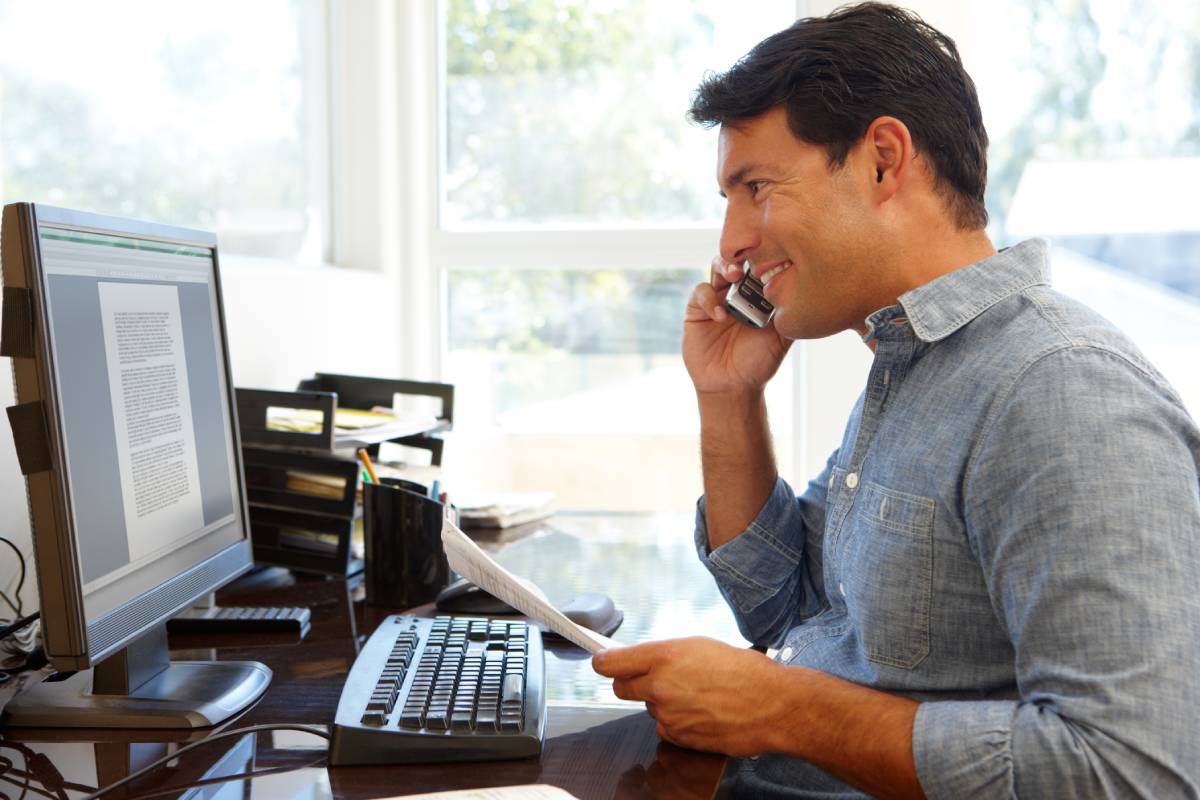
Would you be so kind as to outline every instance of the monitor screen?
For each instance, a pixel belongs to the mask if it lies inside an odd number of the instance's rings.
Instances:
[[[44,425],[45,435],[31,444],[46,452],[35,468],[26,469],[47,657],[61,669],[83,669],[108,656],[251,566],[234,404],[225,341],[215,237],[210,233],[30,204],[13,204],[4,208],[2,237],[5,310],[27,308],[28,347],[11,346],[18,403],[36,410],[40,425],[27,418],[13,430],[29,449],[33,431]],[[10,341],[22,342],[20,323],[8,318],[5,329]]]
[[[41,223],[38,228],[55,383],[57,387],[87,617],[95,618],[239,539],[242,534],[234,522],[238,494],[231,419],[222,360],[212,249],[109,234],[87,232]]]

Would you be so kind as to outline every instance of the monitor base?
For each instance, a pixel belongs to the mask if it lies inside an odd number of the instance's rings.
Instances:
[[[145,729],[210,727],[220,723],[249,706],[264,693],[272,677],[271,669],[258,662],[217,661],[175,662],[128,694],[93,694],[93,670],[80,671],[62,681],[46,680],[26,687],[6,704],[0,723],[6,726],[59,728],[124,728]]]

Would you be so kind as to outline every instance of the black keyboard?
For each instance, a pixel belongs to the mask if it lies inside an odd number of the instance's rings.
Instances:
[[[333,726],[329,765],[491,760],[538,756],[545,733],[544,656],[540,630],[518,621],[444,616],[432,619],[395,615],[384,619],[359,653],[343,687]]]
[[[217,633],[290,632],[303,636],[309,631],[311,613],[308,608],[296,607],[211,607],[188,609],[167,622],[168,633]]]

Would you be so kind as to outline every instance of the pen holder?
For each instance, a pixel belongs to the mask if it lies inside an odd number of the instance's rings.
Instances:
[[[363,483],[364,563],[366,601],[374,605],[407,608],[432,601],[449,582],[450,571],[441,539],[442,520],[445,506],[414,489],[419,484],[385,478],[382,483]]]

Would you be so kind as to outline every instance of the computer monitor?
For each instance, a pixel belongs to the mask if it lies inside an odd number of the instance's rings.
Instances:
[[[201,727],[216,724],[257,700],[271,680],[269,668],[254,662],[168,662],[165,621],[252,566],[236,414],[226,340],[214,234],[27,203],[4,206],[0,242],[3,276],[3,321],[0,353],[13,359],[17,405],[7,410],[28,492],[46,657],[68,679],[43,681],[23,690],[5,706],[2,724],[53,727]]]

